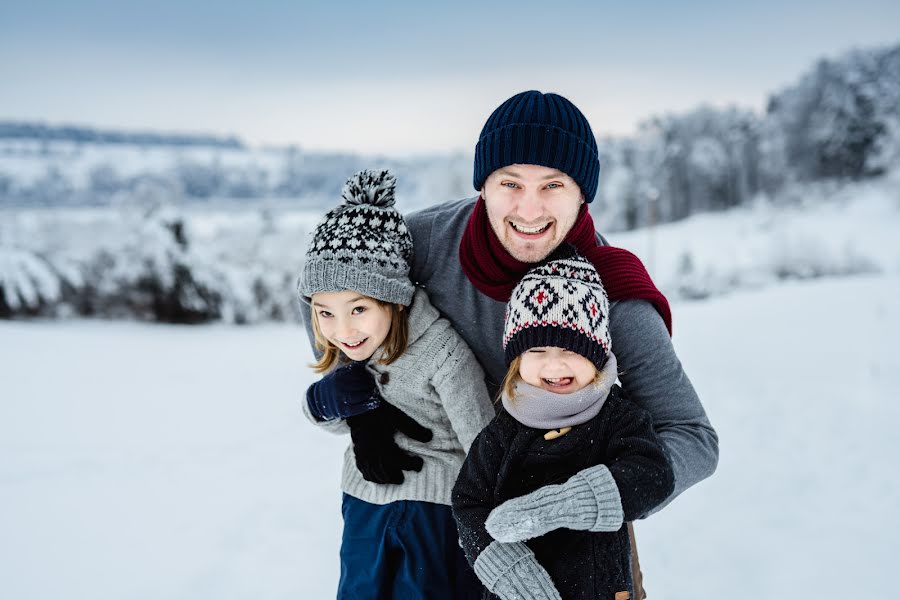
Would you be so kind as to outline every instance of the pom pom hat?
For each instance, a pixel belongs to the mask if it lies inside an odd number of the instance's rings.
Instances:
[[[396,178],[387,170],[366,170],[357,173],[348,179],[342,191],[343,202],[328,213],[315,229],[298,286],[299,293],[307,299],[317,292],[352,290],[381,301],[409,306],[415,289],[408,276],[412,254],[412,239],[402,215],[394,207]]]

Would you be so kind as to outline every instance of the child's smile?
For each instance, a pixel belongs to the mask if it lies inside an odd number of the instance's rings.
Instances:
[[[391,322],[391,312],[389,307],[381,305],[375,300],[354,291],[347,290],[338,292],[321,292],[312,295],[312,306],[320,331],[326,339],[337,347],[349,358],[355,361],[368,360],[384,342],[390,330]]]
[[[557,347],[536,347],[530,349],[522,354],[519,372],[522,379],[530,385],[560,394],[566,394],[578,391],[594,381],[597,374],[597,370],[591,361],[577,353]]]

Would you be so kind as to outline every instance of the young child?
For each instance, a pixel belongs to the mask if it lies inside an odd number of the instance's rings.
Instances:
[[[461,551],[450,505],[452,486],[472,441],[494,415],[481,368],[466,344],[430,303],[425,292],[414,287],[408,276],[413,244],[404,220],[394,207],[395,178],[387,171],[362,171],[348,180],[343,192],[344,202],[328,213],[316,228],[299,284],[300,296],[311,305],[311,324],[321,356],[314,369],[328,374],[309,389],[303,411],[316,424],[334,433],[350,433],[352,442],[345,452],[342,477],[344,525],[338,598],[479,598],[482,589]],[[360,406],[333,398],[334,391],[349,397],[365,389],[379,392]]]
[[[608,299],[594,266],[565,244],[543,263],[529,271],[514,290],[507,309],[503,342],[508,371],[501,393],[503,409],[474,441],[452,493],[453,510],[467,557],[487,590],[504,599],[626,599],[633,595],[627,522],[645,515],[673,492],[674,475],[647,413],[629,402],[616,384],[617,369],[608,332]]]

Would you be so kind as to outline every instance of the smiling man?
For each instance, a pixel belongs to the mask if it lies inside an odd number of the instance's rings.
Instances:
[[[583,199],[580,188],[574,180],[560,170],[536,165],[519,164],[507,166],[492,172],[484,183],[482,196],[490,198],[486,207],[491,227],[502,245],[512,257],[522,262],[533,263],[540,261],[562,242],[577,220]]]
[[[506,369],[501,344],[506,300],[517,282],[532,265],[544,259],[563,242],[571,243],[596,266],[610,297],[610,333],[616,344],[621,384],[633,402],[650,412],[676,476],[675,490],[665,503],[714,472],[718,458],[718,439],[693,388],[676,355],[670,338],[671,318],[668,303],[653,284],[641,262],[630,252],[609,246],[595,230],[587,205],[595,199],[600,169],[597,142],[584,115],[565,97],[528,90],[505,101],[489,117],[476,144],[473,183],[480,196],[438,205],[407,216],[414,243],[414,260],[410,278],[426,289],[433,304],[451,321],[482,364],[491,394],[497,393]],[[644,597],[640,571],[634,551],[634,597]]]
[[[584,115],[566,97],[527,90],[508,99],[490,115],[476,143],[473,182],[479,196],[436,205],[406,217],[414,248],[410,279],[427,291],[433,305],[448,319],[470,347],[483,368],[488,389],[495,398],[506,371],[502,341],[506,304],[515,285],[530,268],[551,254],[562,242],[572,244],[598,271],[609,298],[609,331],[615,342],[621,384],[631,401],[649,412],[675,474],[675,488],[663,506],[691,486],[714,473],[718,458],[718,438],[671,344],[671,320],[668,302],[654,285],[641,262],[631,252],[609,246],[597,232],[586,206],[593,201],[598,187],[600,166],[596,139]],[[350,399],[337,391],[329,375],[309,389],[338,416],[368,400],[364,395]],[[632,552],[634,599],[644,597],[637,554]],[[516,565],[491,564],[496,573]],[[581,509],[597,511],[599,507],[582,504]]]

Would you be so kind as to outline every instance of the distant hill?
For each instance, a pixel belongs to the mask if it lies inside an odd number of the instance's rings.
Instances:
[[[55,126],[37,122],[0,121],[0,139],[19,139],[45,141],[64,141],[80,143],[111,144],[120,144],[144,146],[207,147],[237,149],[245,148],[244,142],[235,136],[224,137],[202,134],[195,134],[102,130],[85,126],[63,125]]]
[[[606,232],[634,229],[649,224],[677,221],[697,213],[714,212],[754,204],[759,200],[794,201],[797,197],[784,191],[797,184],[825,181],[861,181],[900,169],[900,43],[889,47],[854,50],[816,62],[791,85],[771,93],[765,113],[734,107],[701,106],[676,114],[665,114],[647,120],[635,136],[599,140],[601,175],[596,199],[589,207]],[[172,203],[279,200],[326,206],[338,199],[345,178],[363,168],[391,168],[398,177],[398,205],[406,210],[472,194],[472,154],[395,157],[305,151],[298,147],[263,148],[246,146],[239,138],[203,135],[108,131],[86,127],[7,122],[0,122],[0,207],[104,206],[154,198]]]

